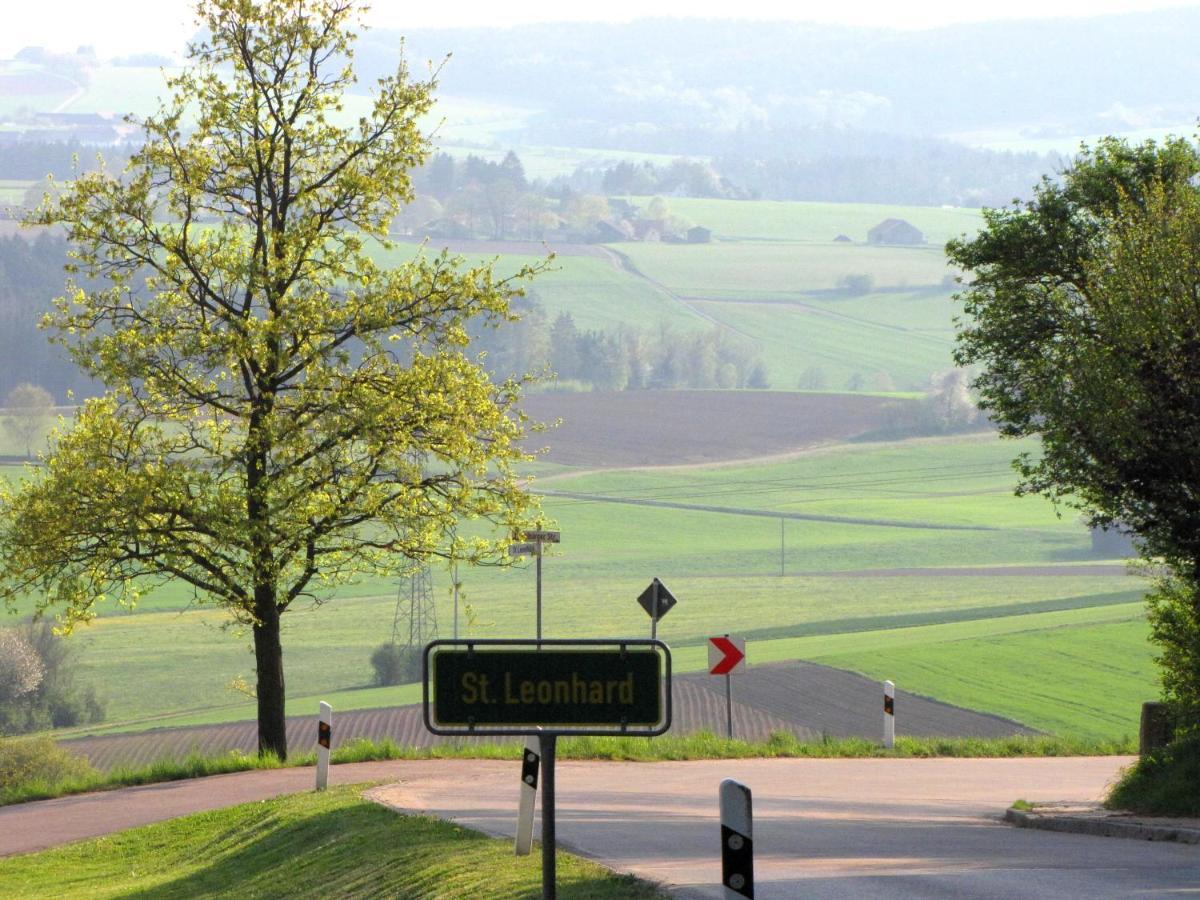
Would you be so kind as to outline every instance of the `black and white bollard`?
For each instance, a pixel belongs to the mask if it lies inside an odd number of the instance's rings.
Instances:
[[[526,738],[522,760],[518,818],[515,842],[515,855],[520,856],[528,855],[531,851],[533,833],[535,804],[541,758],[540,740],[538,736],[532,735]]]
[[[726,779],[721,782],[719,795],[720,801],[722,864],[722,880],[725,900],[754,897],[752,822],[752,802],[750,788],[732,779]]]
[[[883,744],[885,748],[892,749],[894,745],[895,735],[895,684],[889,680],[883,683],[884,693],[884,703]]]
[[[331,743],[331,717],[332,709],[329,703],[321,701],[319,707],[317,750],[316,789],[318,791],[326,789],[328,781],[328,773]]]

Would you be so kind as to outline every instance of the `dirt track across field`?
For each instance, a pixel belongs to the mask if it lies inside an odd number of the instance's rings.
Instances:
[[[773,732],[789,732],[804,740],[817,740],[824,734],[836,737],[859,736],[878,740],[882,729],[880,684],[852,673],[801,661],[752,667],[732,680],[734,732],[736,737],[763,741]],[[62,741],[63,745],[86,756],[97,769],[145,765],[163,758],[182,758],[193,752],[211,755],[235,750],[256,751],[256,723],[248,722],[169,729]],[[896,703],[898,733],[922,736],[967,736],[990,737],[1034,733],[1017,723],[899,691]],[[404,746],[424,747],[446,741],[425,730],[420,705],[334,713],[335,745],[360,737],[375,740],[389,738]],[[673,734],[687,734],[703,729],[722,735],[727,727],[724,679],[703,673],[689,673],[673,678]],[[299,753],[315,747],[315,716],[288,719],[288,746]]]

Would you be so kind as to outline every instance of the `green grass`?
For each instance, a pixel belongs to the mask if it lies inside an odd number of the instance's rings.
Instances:
[[[841,233],[858,242],[866,242],[868,230],[886,218],[902,218],[924,232],[926,243],[939,247],[951,238],[976,232],[983,221],[978,210],[959,208],[891,206],[878,204],[775,201],[746,201],[680,198],[668,198],[671,212],[710,229],[721,239],[748,239],[828,243]],[[640,206],[648,205],[650,198],[635,198]]]
[[[868,650],[865,646],[848,652],[815,655],[818,662],[855,671],[879,679],[889,679],[905,689],[960,706],[991,712],[1050,733],[1116,739],[1137,735],[1141,703],[1159,696],[1152,650],[1140,604],[1112,608],[1129,616],[1125,621],[1097,624],[1076,624],[903,647]]]
[[[839,280],[846,275],[867,274],[873,278],[876,290],[887,288],[914,288],[941,284],[949,272],[941,247],[887,247],[831,243],[826,245],[773,242],[734,242],[690,245],[654,243],[624,243],[613,247],[626,255],[643,275],[658,281],[682,296],[740,300],[802,299],[816,291],[836,290]]]
[[[214,896],[464,897],[525,898],[539,895],[541,874],[540,854],[514,858],[510,841],[493,839],[441,820],[400,815],[359,797],[361,787],[342,787],[319,793],[293,795],[167,821],[52,850],[0,860],[0,892],[6,896],[102,898],[136,895],[143,897]],[[628,898],[661,896],[654,887],[564,853],[558,853],[558,894],[564,898]]]
[[[808,301],[801,303],[732,301],[692,301],[694,306],[734,332],[754,340],[765,365],[769,384],[776,389],[796,388],[802,376],[819,369],[826,387],[834,390],[847,386],[856,374],[870,387],[882,384],[904,389],[927,390],[932,373],[953,369],[951,319],[955,308],[947,290],[939,289],[873,295],[861,298]]]
[[[649,622],[634,600],[653,576],[661,577],[681,600],[659,632],[675,648],[680,672],[704,666],[700,644],[709,635],[736,629],[752,639],[755,658],[762,659],[776,640],[795,641],[779,659],[852,651],[871,634],[915,635],[921,627],[990,624],[969,636],[985,639],[1023,621],[1022,631],[1045,624],[1038,616],[1094,611],[1107,619],[1121,605],[1137,607],[1143,582],[1125,575],[1071,574],[1073,564],[1093,562],[1087,530],[1036,498],[1013,499],[1007,462],[1015,448],[992,439],[970,438],[845,447],[779,464],[567,475],[545,482],[547,488],[788,513],[802,513],[993,529],[968,531],[797,521],[785,522],[785,576],[780,578],[780,524],[778,519],[550,498],[545,505],[563,532],[563,544],[544,563],[545,622],[549,637],[604,637],[648,634]],[[228,687],[236,676],[253,681],[249,634],[224,630],[225,615],[219,609],[190,607],[188,591],[173,585],[151,592],[133,613],[109,608],[70,639],[79,651],[81,671],[108,701],[109,721],[104,730],[252,719],[255,704]],[[284,642],[290,714],[309,714],[321,698],[344,710],[417,702],[415,687],[372,688],[369,653],[390,638],[398,586],[378,579],[346,589],[319,609],[299,605],[285,616]],[[514,570],[463,570],[464,598],[477,612],[474,637],[527,637],[533,629],[534,573],[526,562]],[[1058,565],[1064,573],[1051,578],[1023,574],[976,576],[954,573],[958,566]],[[452,609],[445,570],[433,570],[434,596],[442,637],[452,632]],[[894,575],[883,569],[946,568],[946,574]],[[921,692],[943,699],[940,682]],[[171,654],[147,651],[171,646]]]

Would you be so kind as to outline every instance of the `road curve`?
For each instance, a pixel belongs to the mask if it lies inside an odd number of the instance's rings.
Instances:
[[[720,898],[716,793],[721,778],[734,777],[751,787],[754,797],[757,898],[987,897],[1099,898],[1160,895],[1200,891],[1200,852],[1196,847],[1014,829],[999,820],[1012,800],[1095,802],[1129,758],[1100,758],[972,760],[749,760],[652,763],[559,762],[557,774],[559,839],[562,847],[661,883],[683,898]],[[0,855],[19,853],[181,815],[311,788],[312,768],[243,773],[0,808]],[[332,782],[390,781],[370,796],[397,809],[432,813],[493,834],[512,834],[519,772],[511,762],[458,760],[369,763],[333,767]]]

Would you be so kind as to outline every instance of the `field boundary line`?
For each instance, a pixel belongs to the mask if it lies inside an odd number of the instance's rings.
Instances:
[[[976,525],[958,525],[857,517],[853,517],[765,510],[746,508],[684,503],[675,501],[640,499],[565,491],[544,491],[540,492],[543,496],[594,502],[623,504],[744,516],[868,526],[947,531],[977,531],[992,532],[1005,530],[994,526]]]

